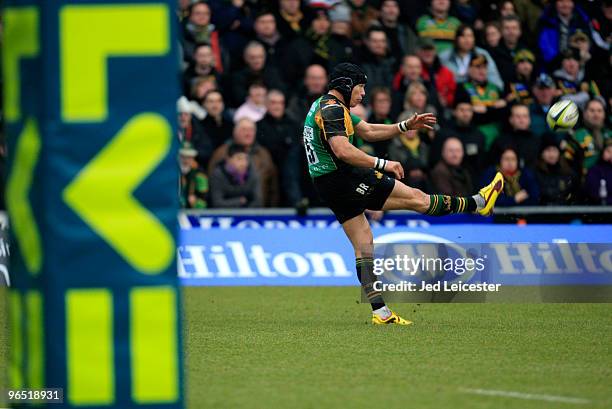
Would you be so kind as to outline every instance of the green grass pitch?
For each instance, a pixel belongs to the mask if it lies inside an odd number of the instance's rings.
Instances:
[[[612,306],[608,304],[409,304],[398,304],[391,307],[416,323],[409,327],[371,326],[369,305],[358,304],[359,288],[226,287],[222,288],[184,288],[188,407],[243,408],[450,408],[608,408],[612,407]],[[584,404],[465,393],[463,389],[482,389],[557,397],[583,399]]]
[[[252,287],[214,288],[183,288],[187,408],[194,409],[209,407],[220,408],[448,408],[612,408],[612,305],[602,304],[399,304],[392,307],[416,323],[410,327],[375,327],[369,324],[369,306],[358,303],[358,288],[324,288]],[[0,301],[0,369],[5,369],[8,336],[4,320],[4,305]],[[465,389],[493,390],[519,393],[521,397],[485,396],[466,393]],[[526,394],[582,399],[579,403],[525,399]],[[4,382],[4,370],[0,370],[0,385]]]

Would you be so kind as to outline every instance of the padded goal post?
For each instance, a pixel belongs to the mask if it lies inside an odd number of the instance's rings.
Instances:
[[[10,331],[9,388],[64,388],[64,403],[56,407],[133,408],[179,408],[183,406],[180,304],[176,266],[176,242],[178,201],[175,127],[179,64],[176,32],[175,1],[71,1],[16,0],[3,2],[4,34],[2,52],[5,128],[8,152],[7,205],[11,228],[11,288],[8,296]]]

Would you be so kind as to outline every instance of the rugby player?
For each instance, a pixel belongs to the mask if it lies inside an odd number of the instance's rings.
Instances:
[[[350,109],[361,102],[365,94],[366,75],[359,66],[349,63],[341,63],[332,70],[328,86],[329,91],[313,103],[304,122],[303,136],[310,175],[317,191],[334,213],[354,248],[358,278],[372,308],[372,323],[407,325],[412,323],[389,309],[385,304],[381,292],[374,290],[373,260],[372,256],[373,236],[368,222],[364,214],[364,210],[385,210],[406,209],[429,215],[445,215],[455,213],[477,213],[484,216],[490,215],[496,200],[503,189],[503,176],[498,172],[490,184],[471,197],[458,197],[436,194],[430,195],[399,182],[405,176],[401,163],[368,155],[354,146],[353,141],[355,133],[366,141],[375,142],[390,139],[407,130],[430,129],[437,121],[432,113],[416,114],[410,119],[394,124],[370,124],[351,114]]]

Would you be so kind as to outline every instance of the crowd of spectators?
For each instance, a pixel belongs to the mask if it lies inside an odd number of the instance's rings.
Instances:
[[[185,208],[286,207],[322,206],[309,178],[301,137],[303,121],[312,103],[326,91],[327,74],[337,63],[349,61],[360,65],[368,76],[366,99],[351,112],[372,123],[394,123],[418,113],[433,112],[439,117],[436,130],[409,131],[385,142],[367,143],[356,137],[356,146],[370,154],[398,161],[405,167],[405,183],[431,193],[469,195],[489,181],[498,169],[505,177],[505,194],[498,199],[499,206],[590,204],[612,204],[612,172],[611,88],[612,1],[534,0],[491,1],[449,0],[217,0],[199,1],[179,0],[177,12],[180,21],[183,95],[178,102],[181,178],[181,203]],[[575,101],[581,112],[579,124],[570,132],[551,132],[546,123],[547,110],[561,98]]]

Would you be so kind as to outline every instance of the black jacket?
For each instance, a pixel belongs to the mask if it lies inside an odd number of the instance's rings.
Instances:
[[[577,175],[568,167],[560,163],[552,166],[541,161],[537,163],[536,172],[536,179],[540,188],[540,204],[545,205],[564,205],[575,201],[577,198],[574,197],[577,187]]]
[[[470,174],[472,181],[478,181],[482,171],[487,167],[487,158],[485,150],[485,137],[474,125],[464,126],[460,126],[454,120],[442,127],[432,142],[431,147],[429,164],[432,167],[441,160],[441,152],[445,140],[450,137],[456,137],[460,139],[463,144],[464,150],[464,155],[463,166],[467,169]]]
[[[210,195],[212,207],[221,208],[254,207],[262,207],[262,201],[261,193],[262,191],[260,178],[253,166],[249,166],[248,176],[243,184],[236,183],[233,177],[225,170],[225,162],[221,162],[214,170],[210,178]],[[241,197],[245,198],[245,203],[241,203]]]
[[[541,138],[535,134],[530,130],[521,131],[509,130],[501,135],[493,144],[491,151],[491,158],[498,158],[504,148],[509,145],[514,146],[517,150],[519,158],[519,167],[521,168],[526,167],[533,171],[534,170],[538,159],[541,142]]]
[[[259,144],[267,149],[270,153],[273,161],[280,173],[280,180],[282,196],[281,201],[281,205],[292,206],[301,199],[300,178],[300,167],[301,163],[300,156],[303,152],[301,141],[302,131],[300,125],[286,115],[278,120],[267,113],[257,124],[257,134],[256,139]]]
[[[268,89],[278,89],[285,93],[286,89],[285,84],[279,71],[274,65],[267,64],[261,72],[253,72],[250,68],[246,67],[233,74],[225,78],[227,89],[231,89],[231,98],[230,105],[234,107],[240,106],[245,100],[248,94],[248,90],[250,85],[256,82],[263,82]]]

